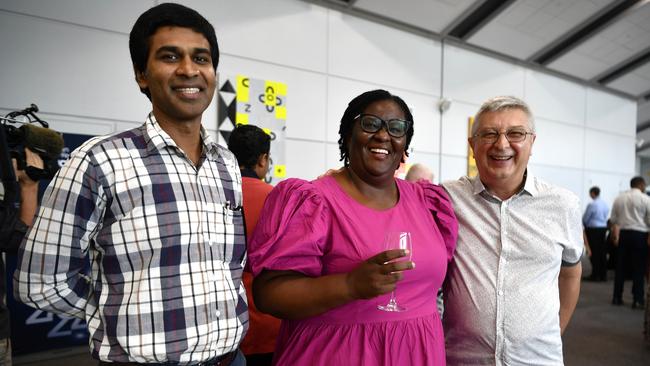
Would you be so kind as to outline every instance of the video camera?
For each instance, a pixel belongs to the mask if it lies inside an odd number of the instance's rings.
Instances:
[[[58,158],[64,146],[64,142],[60,133],[48,128],[49,124],[36,116],[39,107],[32,103],[28,108],[8,113],[4,118],[0,117],[1,122],[0,127],[0,170],[5,191],[5,202],[8,194],[12,197],[16,179],[11,159],[16,159],[18,169],[24,171],[32,180],[51,179],[59,169]],[[26,165],[24,149],[26,147],[35,152],[42,158],[44,165],[43,169]],[[40,124],[42,127],[37,126],[36,123]]]

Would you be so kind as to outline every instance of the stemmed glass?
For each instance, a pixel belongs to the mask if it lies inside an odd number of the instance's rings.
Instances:
[[[407,256],[399,259],[411,260],[412,256],[412,248],[411,233],[398,231],[396,232],[387,232],[384,242],[384,250],[399,249],[408,250]],[[398,312],[405,311],[406,308],[397,304],[394,289],[391,293],[389,301],[386,305],[378,305],[377,307],[379,310],[391,312]]]

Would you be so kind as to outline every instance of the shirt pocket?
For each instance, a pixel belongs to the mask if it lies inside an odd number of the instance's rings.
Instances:
[[[208,243],[214,259],[225,263],[232,269],[243,267],[246,251],[246,247],[244,229],[244,222],[243,213],[241,207],[234,208],[227,204],[214,203],[213,213],[210,217],[208,236]]]

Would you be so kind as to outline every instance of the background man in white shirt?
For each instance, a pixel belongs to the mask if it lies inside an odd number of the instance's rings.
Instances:
[[[630,184],[631,189],[620,194],[614,201],[610,218],[611,222],[619,228],[619,236],[614,238],[614,242],[619,242],[614,289],[612,305],[623,305],[622,297],[625,277],[626,266],[631,265],[633,274],[633,308],[644,308],[644,278],[647,264],[648,244],[648,231],[650,224],[650,198],[645,193],[646,183],[642,177],[638,176],[631,179]],[[618,230],[614,230],[615,235]]]

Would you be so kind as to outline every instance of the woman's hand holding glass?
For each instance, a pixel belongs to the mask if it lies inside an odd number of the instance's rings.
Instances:
[[[346,280],[350,295],[354,299],[369,299],[394,291],[398,283],[403,277],[403,271],[410,270],[416,267],[413,261],[407,260],[398,260],[401,258],[409,258],[410,254],[406,249],[392,249],[380,253],[368,259],[351,272],[347,274]]]

